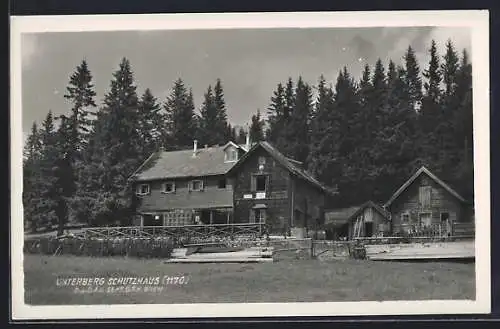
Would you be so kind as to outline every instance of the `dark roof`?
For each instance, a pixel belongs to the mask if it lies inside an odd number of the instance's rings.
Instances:
[[[373,208],[386,218],[388,218],[390,217],[390,213],[380,206],[372,201],[367,201],[367,202],[360,206],[356,212],[352,214],[352,215],[349,219],[355,218],[358,214],[368,207],[372,207]]]
[[[412,176],[392,195],[390,199],[386,202],[385,207],[387,207],[405,191],[420,175],[425,174],[438,184],[441,186],[456,198],[462,202],[466,202],[466,200],[447,184],[441,180],[429,170],[424,166],[423,166]]]
[[[362,211],[368,207],[372,207],[373,208],[386,218],[390,218],[390,214],[380,206],[372,201],[368,201],[360,206],[355,206],[333,210],[329,210],[325,212],[325,224],[333,226],[340,226],[352,220],[358,216]]]
[[[340,226],[348,222],[351,217],[360,209],[360,206],[351,206],[353,207],[349,207],[332,210],[327,210],[325,213],[325,225]]]
[[[174,151],[159,151],[150,156],[136,172],[131,178],[137,181],[147,181],[161,179],[188,177],[199,177],[226,174],[235,164],[235,162],[224,162],[224,150],[225,146],[215,146],[206,148],[199,148],[194,156],[193,149]]]
[[[333,193],[332,190],[327,187],[321,183],[305,170],[301,168],[293,162],[299,162],[294,160],[293,161],[285,156],[269,143],[265,141],[262,141],[252,146],[250,150],[242,156],[238,162],[231,168],[229,172],[233,172],[235,170],[252,154],[259,148],[261,147],[265,150],[277,161],[293,174],[298,177],[327,193]]]

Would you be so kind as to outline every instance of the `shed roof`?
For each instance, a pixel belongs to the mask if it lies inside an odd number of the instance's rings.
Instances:
[[[358,216],[362,211],[368,207],[371,207],[377,211],[386,218],[390,217],[389,213],[381,207],[372,201],[368,201],[363,204],[359,206],[355,206],[344,208],[332,210],[325,212],[325,224],[333,226],[340,226],[352,220]]]
[[[325,225],[338,226],[340,226],[347,223],[352,216],[359,210],[360,206],[350,206],[352,207],[341,208],[339,209],[329,210],[325,212]]]

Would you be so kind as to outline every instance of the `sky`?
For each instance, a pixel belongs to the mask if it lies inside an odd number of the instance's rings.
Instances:
[[[84,58],[87,62],[93,76],[97,94],[96,100],[100,103],[109,89],[112,74],[117,68],[122,57],[129,58],[140,95],[146,88],[150,88],[159,101],[164,101],[176,79],[181,77],[188,88],[192,88],[197,109],[201,106],[203,95],[209,85],[214,85],[217,78],[221,79],[224,90],[228,117],[230,124],[244,126],[259,108],[264,115],[273,92],[279,82],[286,82],[289,76],[295,80],[300,76],[309,83],[316,84],[321,73],[333,84],[341,68],[345,66],[357,79],[366,63],[373,66],[380,57],[387,68],[389,59],[401,64],[403,55],[410,44],[415,50],[422,70],[427,67],[429,46],[432,39],[436,40],[440,54],[444,54],[444,46],[447,40],[451,39],[459,51],[465,48],[471,53],[470,35],[468,28],[422,27],[388,28],[325,28],[269,29],[189,30],[78,32],[52,32],[23,34],[21,41],[22,61],[22,82],[23,134],[25,139],[33,122],[40,123],[50,109],[56,114],[68,113],[70,106],[63,96],[70,76]]]

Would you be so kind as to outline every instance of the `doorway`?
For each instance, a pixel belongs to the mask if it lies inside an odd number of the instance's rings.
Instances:
[[[450,214],[447,212],[442,212],[440,215],[440,217],[441,229],[445,236],[451,236],[452,232],[450,217]]]
[[[373,233],[373,222],[365,222],[364,228],[365,233],[364,236],[367,237],[372,237]]]

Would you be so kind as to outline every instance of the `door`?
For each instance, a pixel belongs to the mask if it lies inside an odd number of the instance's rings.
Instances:
[[[450,218],[450,214],[448,212],[444,212],[440,214],[441,224],[441,228],[444,236],[451,236],[452,232],[451,222]]]
[[[427,213],[420,213],[419,216],[420,222],[420,226],[423,228],[430,228],[432,224],[432,217],[430,212],[425,212]]]
[[[372,237],[373,235],[373,222],[365,222],[365,237]]]

